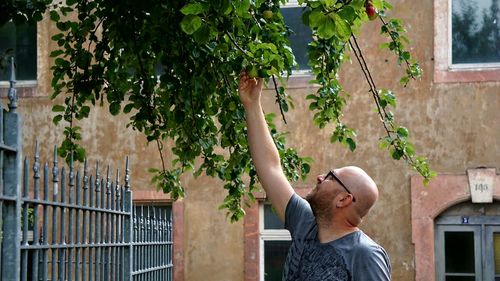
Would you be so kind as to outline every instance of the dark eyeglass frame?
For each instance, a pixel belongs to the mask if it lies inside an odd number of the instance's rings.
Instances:
[[[336,180],[346,191],[346,192],[352,196],[352,201],[355,202],[356,200],[354,196],[346,186],[339,178],[334,171],[335,170],[329,170],[329,172],[325,175],[324,179],[328,179],[330,176]]]

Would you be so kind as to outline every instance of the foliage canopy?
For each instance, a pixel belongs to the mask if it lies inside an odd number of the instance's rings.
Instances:
[[[144,134],[149,142],[156,142],[163,166],[152,170],[155,184],[175,199],[184,195],[179,176],[186,171],[218,177],[224,181],[227,195],[220,208],[228,209],[232,222],[243,216],[242,204],[245,198],[252,198],[257,178],[248,151],[244,113],[237,94],[238,74],[244,68],[252,75],[264,78],[275,87],[276,101],[283,114],[293,105],[285,90],[287,79],[297,65],[287,36],[292,32],[285,24],[280,8],[287,0],[192,0],[188,1],[124,0],[118,2],[106,0],[66,0],[66,3],[46,3],[52,20],[60,32],[52,37],[60,48],[50,53],[54,60],[52,85],[54,89],[53,98],[64,95],[64,103],[54,105],[54,122],[68,121],[65,131],[66,137],[59,150],[64,158],[72,154],[81,161],[85,156],[85,151],[78,143],[82,135],[77,121],[86,118],[94,105],[107,103],[111,114],[131,113],[130,126]],[[386,133],[380,140],[380,148],[388,149],[393,159],[403,159],[428,181],[434,174],[429,168],[425,158],[416,156],[406,128],[397,124],[391,111],[396,105],[396,95],[389,89],[377,89],[359,47],[356,37],[361,26],[369,20],[365,11],[365,5],[373,5],[378,11],[377,18],[383,22],[381,32],[388,40],[384,47],[395,53],[399,63],[407,70],[400,82],[406,85],[412,79],[420,77],[421,69],[405,48],[408,42],[401,20],[387,18],[385,12],[393,7],[385,0],[298,0],[303,7],[302,20],[314,33],[307,49],[313,82],[318,85],[316,92],[307,96],[314,115],[314,121],[321,129],[330,123],[335,125],[330,141],[342,143],[352,150],[356,149],[355,130],[342,122],[342,111],[346,101],[346,94],[338,78],[339,69],[350,51],[354,54],[365,76]],[[277,131],[271,113],[266,118],[279,151],[285,173],[290,180],[295,181],[309,173],[311,159],[299,156],[294,149],[285,147],[285,134]],[[171,140],[173,144],[172,149],[174,159],[168,164],[164,156],[164,147]],[[248,185],[241,179],[246,173],[250,178]],[[226,153],[216,152],[215,147],[222,147]]]

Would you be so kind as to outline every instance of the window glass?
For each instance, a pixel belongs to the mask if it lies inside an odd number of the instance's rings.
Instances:
[[[264,275],[264,281],[282,281],[282,273],[283,267],[291,241],[264,241],[264,266],[265,270]]]
[[[452,28],[451,32],[452,50],[452,64],[489,63],[496,63],[500,62],[500,12],[499,1],[495,0],[452,0]]]
[[[475,263],[474,240],[474,232],[445,232],[445,269],[447,274],[451,274],[462,273],[462,275],[468,275],[463,273],[475,273]],[[455,276],[451,279],[448,279],[449,275],[445,280],[469,280],[467,279],[452,279],[457,276]]]
[[[495,268],[495,273],[496,275],[500,275],[500,233],[496,232],[493,236],[494,237],[493,241],[494,245],[494,256],[495,262],[494,260]],[[496,276],[497,280],[500,280],[500,276]]]
[[[299,66],[299,70],[307,70],[311,68],[308,66],[307,47],[308,43],[312,40],[312,33],[309,27],[303,23],[302,18],[303,7],[282,7],[281,10],[284,20],[285,24],[293,31],[289,38],[290,42],[296,61]]]
[[[264,229],[284,229],[284,224],[279,218],[276,214],[274,209],[273,209],[271,205],[265,203],[264,208]]]
[[[0,54],[3,55],[7,53],[8,57],[14,56],[16,67],[16,80],[36,80],[37,59],[36,36],[36,24],[31,24],[27,23],[16,26],[13,22],[9,22],[0,27]],[[0,70],[0,81],[5,81],[10,79],[10,67],[3,66]],[[11,60],[6,60],[7,62]]]

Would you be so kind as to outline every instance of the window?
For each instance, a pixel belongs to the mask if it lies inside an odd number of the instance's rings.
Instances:
[[[440,83],[457,82],[473,82],[500,81],[500,3],[496,0],[448,0],[446,1],[434,1],[434,82]]]
[[[312,40],[312,32],[308,26],[303,23],[302,18],[303,7],[299,6],[296,1],[289,1],[288,4],[281,7],[281,11],[284,19],[285,24],[292,30],[292,34],[289,37],[290,43],[297,63],[300,71],[295,71],[295,73],[300,74],[306,73],[310,68],[308,65],[307,48],[308,43]]]
[[[19,25],[17,25],[12,22],[9,22],[0,27],[0,56],[4,56],[0,70],[0,81],[8,81],[10,78],[10,57],[14,57],[16,65],[16,80],[36,80],[37,72],[37,44],[36,39],[37,31],[35,23],[26,23]]]
[[[452,0],[451,15],[451,61],[452,67],[470,67],[479,64],[483,67],[489,67],[500,66],[500,13],[498,1],[490,0]]]
[[[437,229],[436,244],[436,248],[437,280],[452,281],[474,281],[491,280],[500,281],[500,219],[496,216],[476,216],[472,217],[446,216],[436,220]]]
[[[288,230],[284,229],[284,225],[275,213],[270,204],[261,204],[260,209],[260,251],[261,255],[260,268],[260,280],[271,281],[281,281],[284,262],[285,262],[289,247],[291,243],[291,237]]]

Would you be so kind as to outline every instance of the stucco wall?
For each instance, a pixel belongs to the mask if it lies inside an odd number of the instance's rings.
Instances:
[[[423,68],[424,75],[421,81],[412,81],[407,88],[400,87],[397,82],[404,70],[395,66],[395,59],[393,55],[377,47],[384,39],[378,36],[380,26],[378,22],[372,22],[366,25],[358,37],[378,87],[394,89],[398,97],[398,107],[395,111],[397,120],[409,128],[418,153],[428,156],[433,169],[439,173],[463,174],[467,168],[479,166],[500,167],[499,127],[500,115],[500,82],[434,84],[432,74],[434,70],[433,53],[433,1],[405,1],[391,1],[395,8],[394,15],[403,19],[407,24],[408,34],[412,41],[411,49]],[[347,62],[342,72],[345,88],[351,95],[346,108],[344,121],[358,130],[358,148],[354,154],[340,145],[329,143],[330,128],[320,131],[314,126],[304,98],[312,89],[292,89],[288,92],[295,99],[296,109],[287,114],[288,125],[279,124],[282,129],[290,132],[289,144],[293,146],[303,155],[312,156],[315,160],[308,181],[296,183],[298,187],[311,186],[315,181],[315,176],[329,168],[347,165],[358,165],[367,171],[380,186],[380,200],[363,224],[363,229],[386,248],[391,258],[393,270],[393,280],[402,281],[414,280],[414,251],[411,236],[410,176],[415,173],[402,162],[393,161],[387,152],[379,150],[377,141],[383,134],[372,100],[357,64],[354,60],[351,66]],[[185,281],[243,280],[243,223],[230,224],[218,207],[225,195],[220,181],[202,177],[195,180],[188,174],[183,180],[188,189],[184,201],[184,251]],[[146,169],[160,164],[155,145],[147,146],[145,138],[125,127],[127,123],[126,117],[112,117],[104,107],[93,112],[88,120],[80,124],[84,133],[84,141],[90,160],[102,160],[114,167],[123,167],[125,156],[130,156],[133,189],[152,189]],[[50,61],[48,57],[49,49],[55,46],[49,39],[53,29],[47,21],[39,25],[39,75],[36,91],[20,90],[19,111],[24,117],[24,153],[30,157],[36,138],[43,147],[51,147],[61,139],[63,128],[56,128],[52,123],[50,95]],[[265,92],[266,111],[277,111],[272,91]],[[42,156],[51,156],[51,151],[42,151]]]

